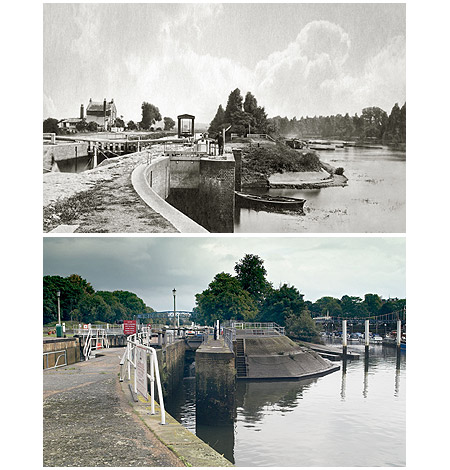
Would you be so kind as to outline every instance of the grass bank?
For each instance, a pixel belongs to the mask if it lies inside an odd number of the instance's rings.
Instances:
[[[271,174],[289,172],[319,172],[321,169],[321,163],[317,152],[310,150],[301,151],[295,150],[281,144],[279,144],[269,147],[264,147],[258,148],[252,147],[242,149],[242,174],[244,184],[248,185],[266,183]]]

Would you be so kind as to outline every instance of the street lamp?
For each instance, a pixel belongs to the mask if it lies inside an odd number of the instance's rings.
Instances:
[[[58,290],[56,294],[57,296],[57,305],[58,321],[58,325],[62,324],[61,323],[60,314],[60,291]]]
[[[176,290],[175,288],[172,290],[174,301],[173,313],[174,317],[174,327],[178,326],[177,325],[176,320]]]

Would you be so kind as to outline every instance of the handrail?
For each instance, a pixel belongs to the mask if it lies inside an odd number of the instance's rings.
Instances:
[[[44,352],[43,354],[46,358],[46,363],[47,367],[44,368],[44,370],[60,367],[66,366],[67,364],[67,350],[57,350],[59,351],[54,351]],[[56,361],[55,359],[55,365],[51,367],[48,366],[48,357],[51,354],[55,354]],[[58,365],[59,359],[64,356],[65,360],[65,363],[63,364]],[[60,354],[56,356],[59,352]]]
[[[147,353],[149,354],[150,362],[150,373],[146,373],[146,390],[148,387],[148,381],[150,381],[150,396],[151,414],[155,415],[155,381],[157,387],[162,425],[166,424],[164,400],[163,395],[156,350],[143,342],[148,341],[149,336],[147,332],[130,335],[127,338],[127,346],[123,356],[120,362],[120,370],[119,379],[122,383],[124,379],[124,373],[123,368],[126,364],[127,370],[127,375],[128,381],[131,381],[131,366],[133,366],[134,372],[134,393],[138,394],[137,381],[137,349],[139,348],[144,350],[146,354],[145,361],[147,361]],[[148,397],[143,395],[145,399]]]

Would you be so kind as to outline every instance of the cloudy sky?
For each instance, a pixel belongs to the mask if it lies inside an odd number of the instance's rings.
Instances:
[[[226,272],[234,275],[234,265],[246,254],[255,254],[262,258],[267,271],[267,278],[276,288],[282,283],[293,285],[305,295],[305,299],[313,301],[325,295],[341,298],[345,294],[363,297],[367,293],[376,293],[384,297],[405,297],[405,239],[396,237],[252,237],[112,237],[44,237],[44,275],[56,275],[67,276],[76,272],[92,284],[95,290],[129,290],[141,297],[147,305],[158,311],[173,309],[172,288],[177,288],[177,308],[190,311],[195,305],[195,294],[204,291],[217,273]]]
[[[359,113],[365,106],[378,106],[389,112],[397,101],[401,106],[405,100],[405,4],[256,4],[183,3],[179,4],[44,4],[43,42],[44,52],[44,84],[43,117],[78,117],[81,102],[86,106],[90,97],[95,101],[114,98],[120,115],[126,119],[141,120],[141,102],[148,101],[158,106],[163,116],[175,117],[180,113],[196,114],[197,122],[210,123],[220,103],[225,106],[230,92],[238,86],[243,96],[250,90],[270,116],[296,116]]]

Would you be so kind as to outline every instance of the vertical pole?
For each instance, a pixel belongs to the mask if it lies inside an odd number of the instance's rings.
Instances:
[[[133,348],[134,352],[133,358],[134,360],[134,391],[137,395],[137,347],[135,343]],[[136,343],[137,342],[137,338],[135,338]]]
[[[401,348],[401,321],[399,318],[397,321],[397,339],[396,337],[397,342],[396,347],[397,345],[397,356],[396,367],[398,371],[400,368]]]
[[[155,380],[155,360],[154,355],[156,355],[156,351],[152,350],[150,358],[150,371],[151,381],[150,385],[151,401],[151,414],[154,415],[155,413],[155,402],[154,398],[155,390],[154,384]]]
[[[342,337],[343,351],[343,355],[346,356],[347,352],[347,320],[342,320]]]
[[[162,391],[161,383],[158,364],[156,355],[156,353],[154,357],[155,359],[155,375],[157,384],[158,394],[161,416],[161,424],[164,425],[165,423],[165,414],[164,401]]]
[[[97,145],[93,145],[94,154],[93,157],[93,168],[96,168],[98,165],[98,150]]]
[[[366,320],[365,323],[365,354],[368,358],[369,352],[369,338],[370,334],[369,327],[369,320]]]

